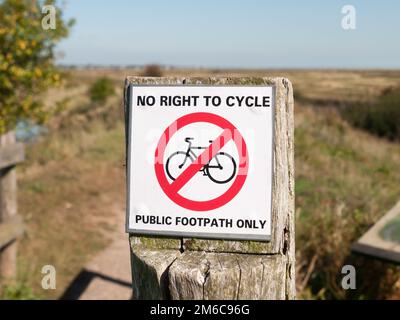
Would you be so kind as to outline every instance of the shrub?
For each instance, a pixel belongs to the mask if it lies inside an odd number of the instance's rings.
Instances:
[[[20,282],[18,282],[12,285],[8,285],[3,288],[0,295],[0,299],[5,300],[37,300],[40,298],[34,294],[31,287],[30,287],[24,283]]]
[[[155,64],[150,65],[146,66],[143,72],[143,76],[156,77],[161,77],[163,74],[162,70],[160,66]]]
[[[113,82],[108,78],[106,76],[95,81],[91,86],[89,90],[90,98],[93,103],[105,103],[109,97],[113,95],[115,92],[115,88]]]
[[[345,107],[342,111],[342,113],[347,120],[353,125],[368,131],[376,135],[387,138],[391,140],[400,140],[400,88],[385,90],[376,102],[366,105],[355,104],[350,106]]]

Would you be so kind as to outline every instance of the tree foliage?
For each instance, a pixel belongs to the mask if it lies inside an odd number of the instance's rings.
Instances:
[[[67,22],[62,19],[62,10],[56,7],[56,28],[46,30],[42,29],[42,19],[47,15],[42,10],[42,5],[53,4],[53,1],[18,0],[0,0],[0,134],[13,128],[18,120],[24,118],[39,122],[45,121],[48,115],[42,104],[41,95],[47,88],[59,84],[61,79],[61,73],[54,64],[55,54],[55,45],[63,38],[67,37],[69,28],[74,24],[72,20]]]

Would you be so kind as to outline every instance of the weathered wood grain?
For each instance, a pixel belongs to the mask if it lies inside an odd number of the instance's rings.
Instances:
[[[182,254],[171,266],[169,270],[169,291],[172,299],[180,300],[203,299],[207,300],[238,299],[270,299],[274,300],[287,298],[286,294],[287,260],[285,256],[281,255],[260,255],[217,253],[210,253],[195,251],[189,251]]]
[[[19,143],[18,143],[7,145],[0,147],[0,170],[4,169],[22,162],[23,161],[25,156],[24,153],[24,148],[23,144]]]
[[[0,170],[0,224],[9,222],[17,217],[17,189],[16,170],[12,167],[8,167]],[[0,252],[0,275],[5,281],[12,280],[16,275],[17,244],[15,241],[11,243]],[[9,132],[0,136],[0,150],[11,150],[15,144],[15,136],[14,132]],[[7,156],[0,156],[4,161],[9,155]]]
[[[130,242],[132,246],[139,247],[144,247],[148,249],[160,249],[177,250],[181,250],[182,246],[182,244],[181,239],[176,238],[172,238],[152,236],[135,236],[131,235],[130,238]]]
[[[0,251],[7,246],[13,242],[18,237],[23,234],[24,228],[21,219],[17,218],[11,220],[6,222],[0,223]]]
[[[145,299],[169,299],[168,286],[168,270],[170,266],[181,253],[179,250],[169,250],[157,249],[153,250],[131,242],[131,258],[132,274],[133,298],[138,300]]]
[[[188,252],[183,254],[183,258],[171,265],[169,272],[169,290],[172,299],[177,300],[198,300],[203,299],[204,295],[203,293],[204,289],[204,285],[209,271],[209,262],[206,258],[206,254],[197,252]]]

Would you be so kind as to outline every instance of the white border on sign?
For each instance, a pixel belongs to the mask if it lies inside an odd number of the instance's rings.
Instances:
[[[125,126],[128,122],[128,129],[125,129],[127,147],[126,148],[127,155],[126,184],[126,217],[125,232],[138,236],[154,236],[178,238],[196,238],[203,239],[226,240],[243,240],[266,241],[271,241],[272,235],[236,234],[222,233],[215,234],[213,233],[204,233],[172,231],[160,231],[154,230],[132,229],[129,228],[130,223],[129,222],[131,205],[130,200],[131,182],[130,166],[131,168],[131,151],[132,147],[131,134],[133,117],[131,116],[133,91],[134,87],[219,87],[244,87],[241,85],[215,85],[211,86],[207,84],[190,85],[180,84],[134,84],[130,83],[127,92],[127,96],[124,100],[129,102],[124,113],[128,120],[125,119]],[[273,108],[272,138],[271,167],[271,181],[272,185],[271,192],[270,224],[272,234],[272,213],[274,192],[274,163],[275,143],[276,89],[276,85],[248,85],[247,87],[267,87],[272,88],[272,99],[271,108]]]

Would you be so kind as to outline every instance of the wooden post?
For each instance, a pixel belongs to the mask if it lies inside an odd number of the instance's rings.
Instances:
[[[270,242],[214,240],[130,236],[133,285],[133,298],[139,299],[295,299],[295,248],[294,205],[294,141],[293,92],[291,83],[285,78],[128,78],[126,82],[125,95],[125,103],[126,119],[128,119],[128,88],[130,84],[165,85],[169,84],[186,85],[245,85],[275,86],[275,95],[274,156],[273,163],[272,236]]]
[[[17,244],[15,240],[22,231],[22,226],[19,218],[17,214],[17,188],[15,164],[22,161],[24,157],[24,152],[22,144],[16,143],[14,132],[10,132],[0,136],[0,278],[6,282],[15,278],[16,274]]]

